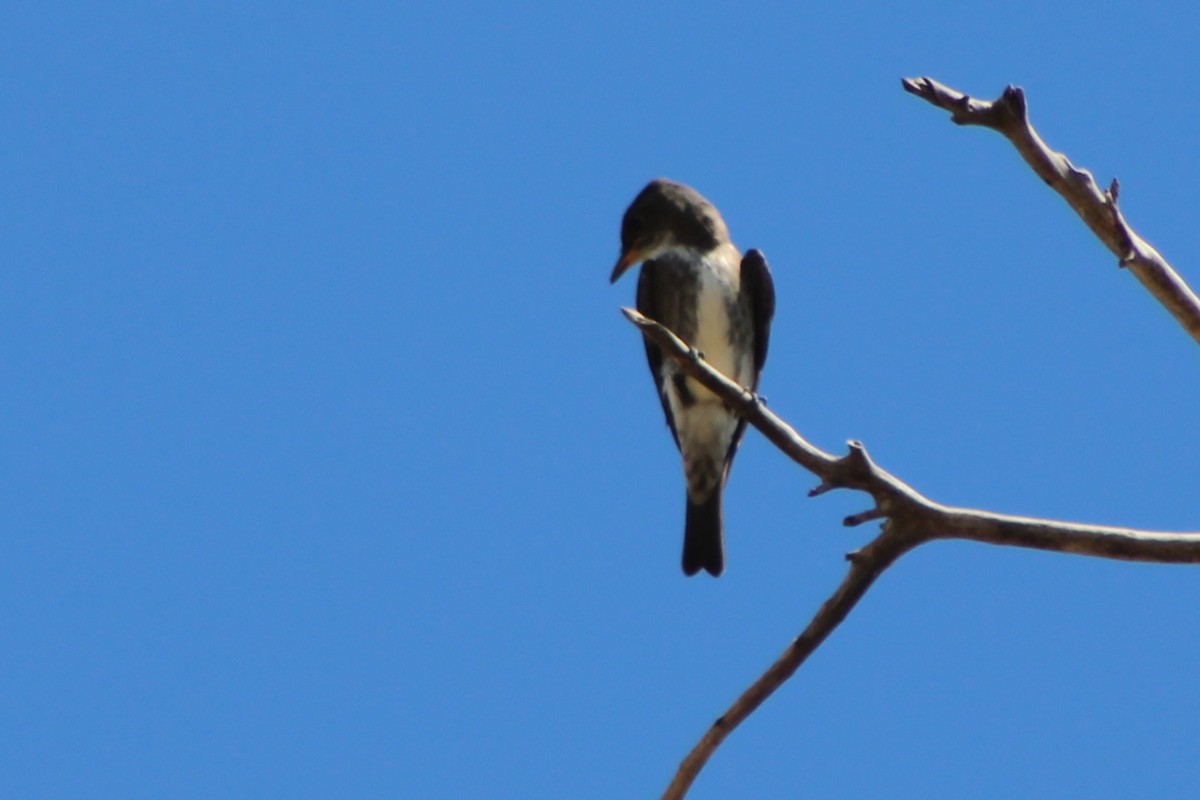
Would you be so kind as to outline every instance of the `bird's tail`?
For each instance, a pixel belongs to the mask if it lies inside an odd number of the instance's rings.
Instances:
[[[724,564],[723,541],[722,496],[721,485],[712,489],[707,500],[696,504],[689,495],[687,502],[685,533],[682,560],[683,573],[691,577],[703,568],[715,577],[722,575]]]

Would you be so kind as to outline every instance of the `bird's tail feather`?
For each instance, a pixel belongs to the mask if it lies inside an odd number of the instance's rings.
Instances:
[[[721,487],[717,486],[711,492],[707,500],[696,504],[689,496],[687,503],[684,544],[682,558],[682,567],[685,574],[691,577],[703,568],[715,577],[721,575],[724,565],[723,541],[722,494]]]

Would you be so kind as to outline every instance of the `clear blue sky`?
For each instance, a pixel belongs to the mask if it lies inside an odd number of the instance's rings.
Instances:
[[[1129,221],[1198,284],[1200,15],[1191,4],[802,4],[770,12],[733,4],[424,4],[14,3],[6,4],[0,56],[5,116],[0,131],[0,367],[0,796],[13,798],[654,797],[705,727],[785,646],[844,575],[843,555],[874,532],[839,527],[863,496],[804,497],[813,481],[750,431],[727,491],[728,571],[719,581],[680,575],[683,479],[633,331],[616,309],[633,301],[634,278],[609,286],[621,211],[648,178],[666,176],[695,185],[722,209],[738,244],[766,251],[780,298],[763,393],[809,439],[831,450],[860,437],[882,464],[940,501],[1070,519],[1180,530],[1200,528],[1200,351],[994,133],[953,127],[942,113],[901,92],[901,76],[927,74],[987,98],[1020,83],[1042,134],[1105,182],[1117,175]],[[1127,564],[946,542],[904,558],[795,678],[728,741],[699,779],[693,797],[1183,797],[1200,785],[1200,569]]]

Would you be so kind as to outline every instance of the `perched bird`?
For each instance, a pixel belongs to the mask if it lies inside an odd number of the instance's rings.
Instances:
[[[621,223],[621,253],[609,280],[614,283],[630,266],[643,261],[637,289],[637,310],[667,327],[700,352],[709,364],[739,384],[756,390],[766,356],[775,300],[773,281],[764,255],[755,249],[742,256],[731,241],[725,222],[712,204],[690,187],[664,179],[651,181],[630,204]],[[667,421],[682,458],[687,487],[687,504],[682,569],[689,577],[702,569],[717,577],[724,569],[722,491],[746,423],[721,400],[687,375],[652,342],[645,340],[646,355]]]

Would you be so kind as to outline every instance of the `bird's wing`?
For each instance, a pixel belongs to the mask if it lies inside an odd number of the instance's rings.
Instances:
[[[659,283],[663,271],[658,268],[653,260],[642,264],[638,282],[636,303],[638,311],[647,317],[659,322],[664,322],[663,317],[668,310],[662,306],[661,300],[665,298],[663,287]],[[677,447],[680,448],[678,436],[663,383],[663,375],[662,370],[663,356],[658,346],[649,339],[644,337],[645,350],[649,366],[667,423]]]
[[[751,249],[744,256],[741,263],[741,290],[747,299],[751,314],[753,333],[755,379],[755,388],[764,365],[768,349],[770,325],[775,311],[775,293],[772,276],[764,255],[758,249]]]
[[[750,249],[743,257],[741,263],[741,290],[751,315],[754,369],[752,390],[756,390],[765,361],[768,349],[770,325],[775,311],[775,295],[773,281],[765,256],[758,249]],[[740,416],[727,451],[723,479],[727,480],[734,456],[745,432],[746,419]]]

